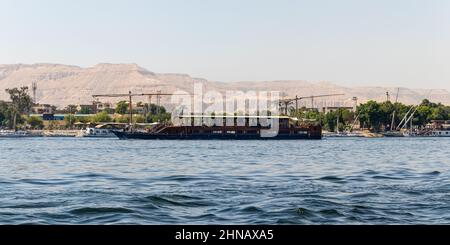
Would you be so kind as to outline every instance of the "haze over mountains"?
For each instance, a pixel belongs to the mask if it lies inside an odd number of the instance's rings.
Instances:
[[[250,90],[279,91],[290,97],[342,93],[346,95],[324,99],[320,102],[330,105],[343,105],[352,106],[352,97],[357,97],[359,102],[364,102],[371,99],[379,101],[386,100],[386,91],[390,93],[391,97],[394,101],[398,90],[394,83],[392,87],[346,87],[328,82],[311,82],[299,80],[293,81],[228,82],[217,82],[199,78],[194,78],[185,74],[162,74],[154,73],[135,64],[99,64],[93,67],[83,68],[75,66],[56,64],[35,64],[31,65],[15,64],[13,65],[0,65],[0,100],[9,100],[8,96],[5,92],[5,89],[14,87],[27,86],[31,87],[32,82],[37,82],[38,86],[37,93],[37,99],[39,103],[53,104],[62,107],[72,104],[91,104],[93,99],[92,94],[126,93],[130,90],[137,93],[151,93],[159,90],[166,94],[181,90],[193,93],[194,82],[202,82],[204,86],[204,91],[213,90],[224,92],[228,90],[237,90],[246,91]],[[443,89],[418,89],[400,88],[398,101],[409,104],[417,104],[424,98],[450,105],[450,93]],[[164,98],[161,103],[167,103],[169,98]],[[304,100],[305,105],[309,106],[311,102]],[[115,102],[118,100],[102,100],[106,102]],[[146,101],[146,97],[141,100]]]

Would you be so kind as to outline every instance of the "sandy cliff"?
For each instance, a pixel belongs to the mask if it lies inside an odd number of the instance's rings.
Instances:
[[[0,100],[7,100],[9,96],[3,91],[7,88],[23,86],[31,86],[32,82],[37,82],[38,86],[37,94],[38,102],[53,104],[63,107],[69,104],[84,104],[92,102],[91,94],[120,93],[126,93],[130,90],[134,92],[155,92],[159,90],[169,93],[179,90],[192,92],[194,82],[202,82],[205,86],[205,90],[213,89],[222,92],[229,90],[258,90],[279,91],[284,93],[288,96],[302,96],[335,93],[343,93],[347,95],[327,99],[328,103],[340,103],[350,105],[352,97],[357,97],[362,102],[372,99],[379,100],[385,100],[385,93],[389,90],[394,100],[397,89],[396,87],[344,87],[328,82],[288,81],[233,82],[226,83],[209,81],[205,79],[196,78],[183,74],[160,74],[151,72],[135,64],[99,64],[93,67],[85,68],[74,66],[55,64],[37,64],[29,65],[18,64],[14,65],[0,65]],[[434,101],[450,104],[450,93],[444,90],[414,89],[402,88],[398,100],[407,104],[417,103],[424,98],[428,98]],[[305,100],[305,104],[311,103]],[[145,101],[146,97],[141,99]],[[167,102],[166,98],[163,102]]]

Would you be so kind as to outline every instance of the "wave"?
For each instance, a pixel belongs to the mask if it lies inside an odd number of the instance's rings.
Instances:
[[[78,208],[70,210],[69,212],[70,214],[79,215],[95,215],[110,214],[108,213],[115,214],[123,214],[132,213],[136,212],[132,210],[127,208],[119,207],[81,207],[83,208]]]

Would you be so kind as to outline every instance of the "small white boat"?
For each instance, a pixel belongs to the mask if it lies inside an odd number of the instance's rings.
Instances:
[[[335,133],[331,132],[327,132],[329,133],[325,133],[322,135],[326,138],[341,137],[364,137],[364,135],[360,133],[344,132]]]
[[[22,131],[4,130],[0,130],[0,137],[5,138],[14,138],[25,137],[29,137],[32,135],[28,132],[26,131]]]
[[[81,137],[88,137],[105,138],[116,138],[116,136],[110,129],[98,128],[87,128],[84,130],[82,130],[80,135],[78,136]]]

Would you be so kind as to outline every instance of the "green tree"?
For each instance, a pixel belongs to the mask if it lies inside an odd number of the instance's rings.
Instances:
[[[116,117],[114,121],[117,123],[129,123],[129,117],[127,116],[119,116],[121,117]]]
[[[4,123],[7,119],[8,115],[7,116],[8,112],[8,104],[6,102],[2,101],[0,101],[0,126],[4,124]]]
[[[347,126],[353,124],[355,118],[355,114],[354,112],[347,109],[339,109],[341,110],[340,115],[341,113],[341,122],[342,122]]]
[[[156,115],[157,115],[159,111],[160,114],[166,113],[166,111],[165,107],[156,105],[154,104],[150,104],[150,105],[146,103],[145,106],[147,108],[149,108],[147,110],[149,114]]]
[[[91,121],[91,117],[83,116],[80,116],[76,117],[76,118],[78,122],[86,124],[90,122]]]
[[[69,114],[75,114],[77,111],[77,106],[75,105],[68,105],[64,110]]]
[[[449,120],[450,112],[450,107],[448,106],[443,105],[440,103],[437,104],[429,101],[430,100],[425,99],[417,109],[414,119],[414,124],[420,126],[424,126],[428,123],[433,120]]]
[[[39,117],[35,116],[32,116],[27,118],[27,122],[33,130],[34,129],[40,129],[44,128],[44,124],[43,120]]]
[[[337,113],[333,111],[334,112],[329,112],[325,114],[323,123],[326,130],[327,129],[329,131],[334,131],[336,130],[337,118]]]
[[[390,126],[392,122],[392,115],[395,109],[395,106],[390,101],[386,101],[379,104],[379,122],[381,127],[382,125],[385,129],[390,128]]]
[[[147,120],[147,122],[151,123],[158,122],[169,122],[171,119],[171,114],[169,113],[162,113],[158,115],[148,115]]]
[[[27,113],[32,109],[33,103],[31,98],[28,94],[28,87],[22,87],[20,88],[6,89],[6,91],[10,96],[11,102],[10,109],[12,118],[11,119],[12,123],[12,127],[15,131],[17,128],[17,120],[20,115]]]
[[[105,108],[103,111],[109,114],[114,114],[115,112],[115,110],[111,108]]]
[[[92,108],[93,107],[87,106],[81,106],[80,110],[79,110],[78,114],[82,114],[86,115],[91,114],[93,113]]]
[[[420,105],[417,109],[417,110],[414,116],[414,124],[420,125],[424,125],[428,122],[430,121],[431,117],[432,109],[427,105]]]
[[[370,100],[366,103],[359,106],[358,105],[357,111],[360,115],[360,124],[365,125],[370,129],[374,131],[379,131],[382,123],[383,121],[383,115],[382,110],[380,104],[375,101]]]
[[[94,116],[92,117],[91,121],[97,123],[101,123],[110,122],[114,121],[112,119],[107,112],[101,112],[99,113],[98,113]]]
[[[133,118],[135,123],[146,123],[146,118],[144,116],[140,115],[136,116]]]
[[[0,112],[0,125],[2,125],[4,120],[5,120],[6,117],[5,116],[1,110]]]
[[[64,119],[67,127],[69,128],[73,128],[73,126],[77,121],[77,117],[72,114],[69,114],[65,115]]]
[[[117,103],[115,111],[117,114],[124,115],[128,113],[129,103],[126,101],[121,101]]]

